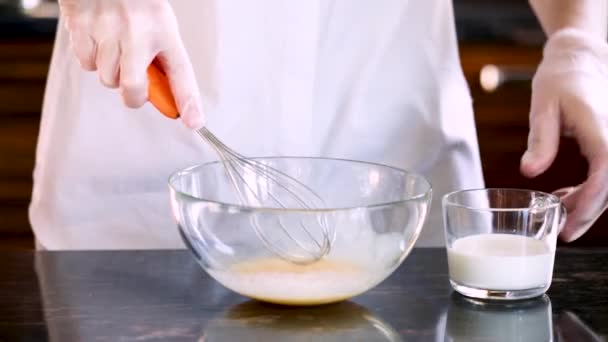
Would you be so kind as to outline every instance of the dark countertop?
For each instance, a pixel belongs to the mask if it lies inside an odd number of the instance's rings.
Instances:
[[[496,0],[492,1],[480,0],[453,0],[458,37],[461,42],[486,42],[528,45],[538,45],[543,43],[544,36],[535,16],[531,10],[527,0]],[[40,5],[27,9],[23,8],[22,3],[33,3],[37,1],[5,0],[0,0],[0,38],[27,38],[52,39],[55,33],[57,20],[56,1],[39,0]]]
[[[1,253],[0,260],[0,341],[265,341],[284,340],[314,341],[323,340],[342,341],[444,341],[451,335],[453,341],[540,341],[552,337],[556,341],[599,341],[608,337],[608,249],[559,249],[557,256],[553,285],[546,296],[508,306],[480,306],[469,302],[451,290],[448,283],[446,255],[444,249],[415,249],[400,268],[388,279],[377,287],[351,301],[340,304],[314,308],[288,308],[259,304],[232,293],[207,276],[186,251],[37,252],[21,252]]]

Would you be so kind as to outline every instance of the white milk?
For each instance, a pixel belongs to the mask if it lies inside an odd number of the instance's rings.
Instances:
[[[462,285],[489,290],[522,290],[547,286],[551,280],[553,268],[554,254],[543,242],[529,237],[506,234],[480,234],[462,238],[455,241],[448,250],[449,275],[452,280]]]
[[[344,300],[364,292],[379,279],[378,275],[357,266],[351,263],[327,260],[322,260],[310,265],[297,265],[275,258],[267,258],[240,263],[225,271],[208,271],[214,278],[225,286],[247,297],[269,302],[291,305],[313,305],[322,304]]]

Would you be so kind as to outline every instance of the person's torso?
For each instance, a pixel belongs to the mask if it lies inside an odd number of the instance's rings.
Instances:
[[[456,187],[482,184],[470,98],[459,64],[451,1],[338,1],[318,0],[301,2],[189,1],[173,1],[183,38],[192,61],[202,94],[209,128],[228,145],[247,156],[285,155],[335,157],[377,162],[421,172],[430,178],[435,191],[434,218],[438,218],[437,196]],[[81,71],[69,48],[69,37],[60,26],[46,92],[35,174],[35,184],[30,214],[37,237],[45,248],[170,248],[182,245],[170,215],[166,179],[176,168],[217,159],[203,141],[179,122],[166,119],[149,104],[138,110],[130,110],[123,106],[118,92],[101,87],[95,74]],[[435,245],[443,240],[438,221],[431,219],[427,241]]]

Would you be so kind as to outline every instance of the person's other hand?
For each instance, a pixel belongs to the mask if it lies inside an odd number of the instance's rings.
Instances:
[[[60,7],[77,58],[83,68],[89,71],[97,71],[101,84],[110,88],[119,88],[124,102],[128,106],[134,108],[140,107],[148,100],[148,89],[147,68],[154,60],[166,74],[182,120],[190,128],[200,128],[204,123],[201,100],[192,65],[180,36],[176,19],[173,11],[167,0],[59,0]]]
[[[563,29],[551,35],[545,47],[543,59],[533,79],[528,148],[521,159],[521,172],[528,177],[535,177],[548,169],[556,157],[561,134],[574,137],[589,165],[588,178],[578,186],[558,190],[569,215],[560,237],[567,242],[577,239],[587,231],[607,207],[608,201],[608,44],[596,37],[592,37],[574,29]]]

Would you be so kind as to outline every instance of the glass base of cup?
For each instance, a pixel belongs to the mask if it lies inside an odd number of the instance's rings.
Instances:
[[[492,290],[476,288],[460,284],[450,279],[450,283],[453,289],[464,296],[478,299],[507,301],[528,299],[540,296],[544,294],[548,290],[548,286],[539,287],[530,289],[518,290]]]

